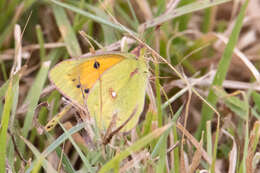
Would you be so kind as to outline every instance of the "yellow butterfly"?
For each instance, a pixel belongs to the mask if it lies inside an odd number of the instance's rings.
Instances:
[[[111,53],[105,53],[92,55],[84,58],[67,60],[63,61],[52,68],[49,74],[49,77],[51,81],[61,93],[72,101],[72,102],[88,112],[90,116],[95,119],[99,128],[106,130],[114,117],[116,117],[116,129],[127,122],[124,126],[121,131],[129,131],[137,124],[139,117],[143,110],[145,98],[145,92],[148,82],[148,68],[145,60],[144,55],[137,56],[130,53],[117,53],[113,52]]]

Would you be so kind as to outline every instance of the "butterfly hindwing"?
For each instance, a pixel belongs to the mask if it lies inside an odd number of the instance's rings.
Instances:
[[[101,75],[101,80],[96,83],[91,90],[87,98],[88,111],[91,115],[95,117],[96,121],[101,128],[107,128],[113,118],[114,114],[117,117],[116,122],[116,127],[118,127],[124,123],[131,115],[131,119],[121,131],[128,131],[134,127],[137,123],[144,106],[145,91],[147,83],[148,77],[148,70],[146,65],[144,61],[130,57],[126,58],[119,63],[115,65],[107,71]]]

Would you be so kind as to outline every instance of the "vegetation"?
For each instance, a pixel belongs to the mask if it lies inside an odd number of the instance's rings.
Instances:
[[[172,172],[176,173],[207,172],[251,173],[260,171],[259,162],[260,91],[259,59],[260,55],[259,38],[260,28],[259,19],[260,2],[253,0],[236,1],[226,0],[175,0],[170,1],[162,0],[120,0],[116,1],[110,0],[99,1],[89,0],[0,0],[0,120],[0,172],[152,172]],[[141,45],[146,48],[146,55],[150,70],[149,85],[147,89],[146,105],[136,128],[125,134],[108,130],[106,134],[84,118],[84,112],[67,100],[53,87],[48,78],[48,72],[56,63],[69,58],[76,58],[90,52],[120,51],[123,44],[130,51]],[[104,142],[105,136],[109,136],[109,140]]]

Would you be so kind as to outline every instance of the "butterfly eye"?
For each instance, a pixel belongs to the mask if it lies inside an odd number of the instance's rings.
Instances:
[[[100,67],[100,63],[97,61],[95,61],[94,64],[94,68],[97,69]]]
[[[75,87],[80,88],[82,86],[79,84]]]

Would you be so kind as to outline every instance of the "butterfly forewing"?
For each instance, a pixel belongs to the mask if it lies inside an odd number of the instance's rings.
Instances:
[[[73,59],[64,61],[56,65],[50,72],[49,77],[51,81],[62,94],[69,98],[69,99],[80,107],[84,108],[84,97],[91,89],[94,84],[105,71],[112,67],[116,64],[123,60],[123,56],[115,54],[107,55],[93,56],[93,57],[76,60]]]

